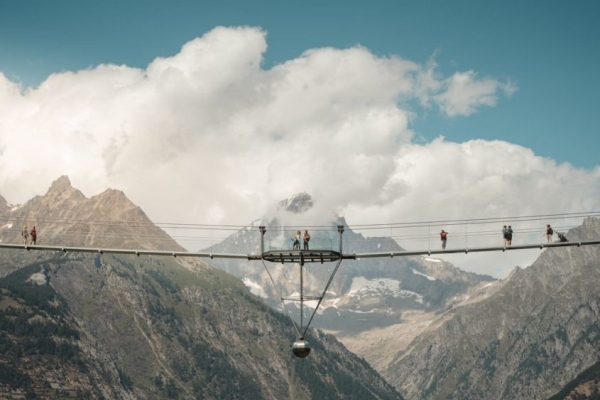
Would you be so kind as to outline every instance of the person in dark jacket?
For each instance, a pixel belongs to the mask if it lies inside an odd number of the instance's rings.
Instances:
[[[446,249],[447,239],[448,232],[444,231],[446,230],[441,230],[440,235],[441,240],[442,244],[442,249]]]
[[[30,232],[31,242],[32,245],[36,245],[37,235],[37,233],[35,225],[34,225],[31,230]]]
[[[552,236],[554,232],[553,231],[553,230],[549,223],[547,226],[546,234],[548,243],[552,243]]]

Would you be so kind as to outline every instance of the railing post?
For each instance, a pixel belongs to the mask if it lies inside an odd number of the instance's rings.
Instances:
[[[266,227],[264,226],[259,226],[259,228],[261,235],[261,256],[261,258],[264,253],[264,236],[266,232]]]
[[[428,227],[428,236],[427,234],[428,240],[428,250],[430,253],[431,249],[431,225],[429,222]]]

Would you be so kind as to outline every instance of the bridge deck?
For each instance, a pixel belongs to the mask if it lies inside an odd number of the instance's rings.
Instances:
[[[343,258],[347,258],[346,256],[338,252],[330,250],[286,250],[284,251],[268,251],[262,254],[262,258],[267,261],[284,263],[289,262],[295,263],[298,262],[302,263],[309,262],[320,262],[320,263],[337,261]]]
[[[589,240],[591,241],[548,243],[509,246],[464,248],[438,250],[400,251],[365,253],[354,253],[344,254],[330,250],[298,250],[268,251],[262,254],[236,254],[211,253],[178,251],[167,251],[136,249],[119,249],[59,246],[32,245],[0,243],[0,249],[11,249],[31,251],[33,250],[42,251],[71,252],[109,254],[130,254],[135,255],[185,257],[216,258],[224,258],[254,260],[264,260],[272,262],[330,262],[342,259],[355,259],[385,257],[395,257],[425,255],[441,255],[445,254],[502,251],[511,251],[529,249],[542,249],[562,247],[575,247],[591,245],[600,245],[600,240]]]

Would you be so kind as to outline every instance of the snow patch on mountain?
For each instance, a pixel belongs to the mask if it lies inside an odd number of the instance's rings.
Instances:
[[[413,268],[411,268],[411,269],[414,274],[426,277],[427,279],[431,281],[435,281],[437,279],[433,277],[432,277],[418,271]]]
[[[376,309],[372,309],[368,311],[354,310],[348,310],[349,312],[359,314],[369,314],[374,313],[379,311],[381,310]]]
[[[31,275],[27,280],[27,282],[30,282],[39,286],[44,285],[47,283],[46,277],[43,273],[39,272]]]
[[[305,315],[310,315],[318,305],[318,300],[307,300],[302,303],[305,309]],[[286,300],[286,305],[290,305],[295,307],[299,309],[300,307],[300,302],[295,300]],[[322,315],[324,311],[327,307],[319,307],[316,313],[318,315]],[[295,292],[289,297],[294,297],[299,298],[299,293]]]
[[[260,297],[264,298],[268,298],[268,296],[263,289],[259,284],[253,281],[248,278],[244,278],[243,281],[244,285],[254,294]]]
[[[385,278],[370,280],[364,277],[355,277],[352,282],[348,297],[356,297],[360,299],[364,297],[381,296],[389,296],[397,298],[410,298],[423,305],[423,296],[417,293],[399,288],[401,281]]]

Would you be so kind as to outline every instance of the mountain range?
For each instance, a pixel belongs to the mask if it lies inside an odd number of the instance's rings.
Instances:
[[[492,290],[495,281],[492,277],[466,272],[436,257],[390,257],[343,261],[313,322],[314,326],[335,335],[352,350],[363,357],[379,370],[383,369],[391,359],[391,349],[404,346],[433,320],[436,315],[466,299],[473,292],[484,292]],[[300,194],[281,201],[273,212],[241,229],[221,242],[203,250],[212,253],[260,253],[260,238],[257,234],[259,225],[266,227],[265,250],[269,250],[270,246],[291,248],[290,236],[301,227],[288,225],[298,223],[315,203],[308,193]],[[299,294],[299,265],[273,263],[268,265],[242,260],[214,259],[212,264],[239,278],[255,293],[263,297],[270,305],[283,312],[279,298],[283,295],[291,296]],[[339,238],[337,226],[345,226],[342,240],[344,253],[392,252],[403,249],[390,237],[365,237],[350,228],[345,219],[331,212],[321,225],[312,230],[310,244],[311,248],[339,249]],[[304,290],[313,295],[320,295],[333,271],[334,264],[306,263],[304,270]],[[297,320],[299,312],[297,303],[287,305]],[[386,330],[392,332],[393,340],[382,341]],[[275,280],[275,287],[269,275]]]
[[[600,248],[596,246],[544,249],[536,263],[525,269],[518,267],[504,280],[467,273],[439,259],[428,257],[385,258],[343,262],[314,325],[335,335],[350,349],[363,357],[408,399],[504,399],[587,398],[600,391],[597,363],[600,358],[600,293]],[[260,219],[209,249],[213,252],[256,252],[256,240],[251,237],[252,227],[265,226],[272,236],[267,240],[283,243],[295,228],[283,222],[302,220],[289,216],[308,212],[315,202],[306,193],[281,202],[277,211]],[[216,265],[243,280],[256,293],[269,299],[272,306],[280,308],[276,300],[279,292],[295,292],[297,279],[291,279],[294,266],[268,265],[280,288],[273,288],[262,266],[240,261],[218,261]],[[391,238],[363,237],[349,228],[344,218],[335,217],[330,220],[327,235],[331,238],[337,224],[345,226],[345,253],[402,250]],[[588,217],[581,226],[566,234],[573,241],[597,240],[600,236],[600,220]],[[308,287],[314,290],[325,282],[331,270],[320,266],[306,269]]]
[[[600,392],[600,246],[544,249],[531,267],[517,268],[504,280],[465,272],[435,257],[401,257],[343,261],[315,319],[307,337],[314,350],[306,360],[293,357],[289,346],[298,337],[278,298],[298,293],[299,265],[272,263],[181,258],[88,254],[0,249],[0,398],[181,399],[313,399],[595,399]],[[14,206],[0,196],[0,243],[21,243],[21,227],[36,225],[39,244],[169,250],[184,250],[119,191],[110,189],[89,199],[71,185],[66,176],[54,182],[46,194]],[[266,226],[265,243],[268,248],[291,247],[290,236],[314,215],[318,202],[304,192],[280,202],[274,210],[207,250],[213,253],[259,253],[258,226]],[[394,240],[384,237],[366,237],[352,230],[344,218],[323,212],[320,224],[311,226],[311,246],[339,247],[338,225],[345,226],[342,243],[345,253],[402,250]],[[305,295],[320,294],[335,264],[305,264]],[[588,218],[566,234],[573,241],[597,240],[600,236],[600,219]],[[292,318],[298,318],[298,303],[288,304]]]
[[[424,331],[404,350],[398,353],[382,374],[409,399],[435,399],[458,398],[483,399],[509,399],[514,398],[545,399],[560,391],[583,371],[598,362],[600,356],[600,246],[577,247],[545,249],[532,265],[525,269],[516,268],[509,277],[500,282],[494,292],[476,302],[457,307],[443,314],[434,328]],[[582,225],[567,232],[572,241],[596,240],[600,235],[600,219],[587,217]]]
[[[310,358],[298,359],[291,354],[291,344],[297,337],[288,318],[267,306],[237,279],[197,259],[123,256],[1,249],[0,280],[0,398],[181,399],[338,399],[397,399],[401,396],[363,360],[351,353],[334,337],[318,331],[309,331],[306,338],[313,348]],[[72,187],[66,176],[55,181],[45,195],[36,197],[22,205],[10,205],[0,197],[0,237],[3,243],[21,243],[20,227],[36,225],[39,244],[173,250],[182,248],[151,222],[142,210],[129,201],[122,192],[113,189],[88,199]]]

